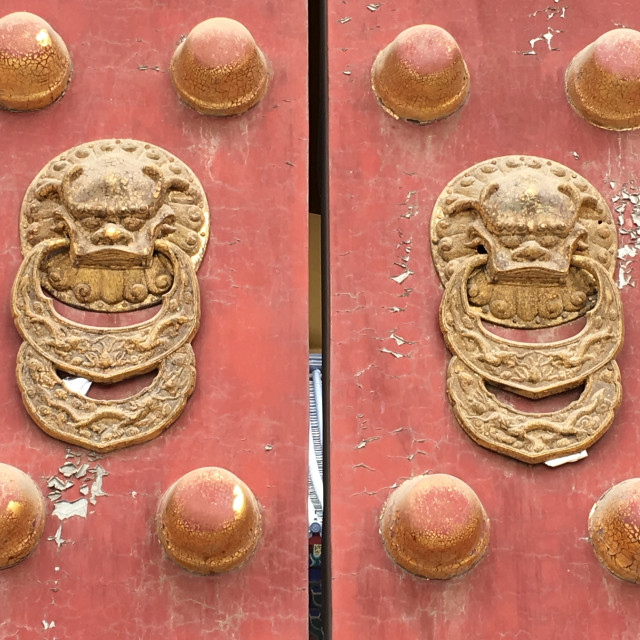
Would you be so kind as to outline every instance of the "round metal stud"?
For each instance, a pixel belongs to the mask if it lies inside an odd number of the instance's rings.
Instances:
[[[458,478],[445,474],[435,474],[411,478],[398,487],[389,497],[382,511],[380,519],[380,532],[385,548],[393,560],[404,569],[422,577],[436,579],[449,579],[468,571],[481,559],[487,547],[489,538],[489,521],[480,500],[471,488]]]
[[[261,518],[258,502],[246,484],[229,471],[215,467],[205,467],[190,472],[183,476],[165,492],[159,504],[157,514],[157,534],[162,545],[171,559],[184,568],[202,574],[222,573],[240,566],[248,560],[256,548],[261,536]]]
[[[29,476],[20,470],[7,464],[0,463],[0,569],[8,568],[20,562],[35,548],[43,532],[45,519],[43,498],[37,486]]]
[[[432,25],[416,25],[400,33],[395,40],[379,53],[373,65],[371,75],[372,87],[383,109],[393,117],[425,123],[444,118],[452,114],[465,103],[469,90],[469,74],[460,50],[454,38],[442,28]]]
[[[565,76],[565,84],[568,100],[577,114],[596,126],[612,130],[628,130],[640,127],[640,32],[630,29],[615,29],[604,34],[576,55],[568,67]]]
[[[202,114],[220,116],[228,116],[243,113],[258,103],[266,93],[269,77],[266,59],[256,44],[250,32],[239,22],[226,18],[211,18],[195,26],[176,50],[170,63],[170,73],[174,88],[179,96],[186,104]]]
[[[640,478],[634,478],[622,482],[612,487],[600,497],[591,510],[588,523],[590,540],[596,555],[601,564],[618,578],[635,583],[640,583]]]
[[[16,12],[0,18],[0,108],[16,111],[27,111],[40,109],[49,105],[62,96],[70,80],[72,67],[70,56],[63,40],[46,21],[35,15],[27,12]]]

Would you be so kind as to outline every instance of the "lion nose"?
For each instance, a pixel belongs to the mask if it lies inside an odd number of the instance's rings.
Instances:
[[[549,256],[549,251],[542,247],[536,241],[527,241],[512,253],[513,260],[521,262],[532,262],[540,260],[548,260]]]
[[[95,244],[110,245],[127,245],[131,243],[132,239],[130,234],[117,225],[108,223],[100,230],[94,234],[93,233],[92,239]]]

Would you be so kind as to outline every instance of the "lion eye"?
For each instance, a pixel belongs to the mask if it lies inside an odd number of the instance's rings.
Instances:
[[[123,219],[122,223],[125,228],[130,231],[138,231],[143,225],[145,221],[140,218],[132,216],[127,216]]]
[[[507,235],[501,237],[501,241],[504,246],[510,249],[514,249],[520,245],[522,241],[521,236],[515,235]]]
[[[553,235],[547,234],[540,237],[538,241],[540,245],[546,248],[550,248],[554,246],[558,243],[558,238]]]
[[[85,228],[91,231],[96,230],[102,226],[102,222],[99,218],[92,216],[83,219],[82,224]]]

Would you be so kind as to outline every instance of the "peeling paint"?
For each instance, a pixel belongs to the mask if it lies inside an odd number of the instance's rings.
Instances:
[[[109,495],[102,490],[102,480],[104,476],[108,475],[105,469],[99,464],[94,468],[88,471],[95,474],[95,479],[91,485],[89,502],[93,505],[97,504],[96,503],[96,498]]]
[[[362,439],[358,444],[354,446],[354,449],[360,449],[364,448],[367,444],[373,441],[379,440],[381,438],[378,436],[373,436],[371,437]]]
[[[553,468],[569,463],[575,462],[583,459],[589,456],[586,450],[583,451],[569,455],[545,461],[545,465]]]
[[[54,541],[59,549],[68,540],[62,539],[62,523],[60,523],[54,536],[47,537],[48,541]]]
[[[552,46],[552,40],[556,34],[563,33],[563,30],[553,29],[551,27],[547,27],[547,31],[541,35],[533,38],[529,40],[530,50],[517,52],[524,55],[537,55],[535,48],[536,43],[545,43],[548,51],[559,51],[560,49]]]
[[[386,348],[380,348],[379,350],[380,352],[389,354],[397,358],[409,357],[408,355],[400,353],[390,350]]]
[[[355,465],[353,465],[353,469],[358,468],[363,468],[370,471],[375,472],[376,470],[368,465],[367,465],[363,463],[359,463]]]
[[[618,288],[622,289],[627,286],[635,287],[632,268],[640,251],[640,191],[632,180],[628,183],[623,183],[619,190],[611,196],[612,207],[617,216],[613,216],[617,220],[619,247],[617,253],[617,268],[616,279]],[[616,186],[615,182],[605,180],[613,191]]]
[[[560,17],[558,18],[564,19],[566,15],[566,11],[567,7],[563,6],[548,6],[548,7],[534,11],[529,17],[534,17],[541,13],[545,14],[548,21],[555,17]],[[554,0],[557,5],[558,0]]]
[[[415,344],[415,341],[410,341],[402,337],[397,335],[393,329],[390,334],[390,338],[394,340],[398,346],[400,346],[404,344]]]
[[[54,516],[58,517],[60,521],[76,516],[86,518],[87,515],[88,503],[86,498],[81,498],[73,502],[61,501],[56,502],[53,513]]]
[[[415,273],[409,270],[407,270],[397,276],[389,278],[392,280],[399,284],[400,284],[405,281],[408,277],[414,274]]]

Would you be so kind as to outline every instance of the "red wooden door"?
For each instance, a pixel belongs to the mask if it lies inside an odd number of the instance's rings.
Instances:
[[[596,186],[612,210],[627,202],[619,215],[627,231],[636,227],[630,216],[637,193],[639,133],[601,130],[575,115],[565,98],[564,73],[573,56],[603,33],[620,25],[638,28],[636,3],[563,3],[456,0],[440,4],[415,1],[370,3],[341,0],[328,3],[330,254],[330,572],[333,640],[407,638],[635,638],[640,617],[637,586],[618,579],[600,567],[587,538],[587,519],[593,503],[613,484],[639,475],[636,342],[639,338],[636,314],[640,302],[634,284],[621,288],[627,338],[618,359],[622,374],[623,402],[608,433],[590,449],[588,459],[552,469],[544,465],[531,466],[479,447],[457,426],[445,390],[448,354],[437,322],[442,289],[431,259],[429,222],[437,197],[453,177],[480,161],[510,154],[540,156],[566,165]],[[492,524],[488,552],[479,565],[465,575],[446,581],[418,579],[396,566],[386,554],[378,532],[380,511],[393,488],[404,480],[427,472],[452,474],[469,483],[483,503]],[[468,102],[451,117],[423,126],[393,119],[380,108],[371,89],[370,71],[377,54],[404,29],[424,22],[445,28],[458,42],[469,70],[471,86]],[[633,259],[617,265],[635,283]],[[631,242],[622,229],[620,247]]]
[[[0,636],[4,638],[226,638],[305,637],[307,630],[307,332],[306,291],[307,201],[306,5],[299,3],[210,3],[198,0],[176,3],[32,1],[27,8],[47,21],[65,40],[73,62],[73,76],[66,95],[55,104],[35,113],[0,112],[2,208],[3,221],[0,298],[4,300],[2,319],[2,461],[28,473],[46,496],[60,486],[59,495],[46,499],[46,523],[42,541],[25,561],[3,572],[0,593]],[[160,436],[143,444],[101,455],[52,439],[37,428],[24,409],[15,382],[14,365],[20,341],[8,309],[11,284],[21,261],[17,219],[26,189],[42,167],[57,155],[78,144],[104,138],[134,138],[162,147],[187,164],[203,185],[211,211],[211,238],[198,276],[202,303],[201,325],[194,342],[198,384],[180,419]],[[168,559],[155,536],[155,512],[161,493],[186,472],[205,466],[226,467],[247,483],[261,505],[264,532],[256,554],[245,567],[224,575],[204,577],[186,572]],[[267,94],[253,110],[234,118],[204,117],[181,103],[172,88],[167,67],[177,44],[198,22],[223,14],[245,24],[269,61],[273,75]],[[84,498],[87,511],[62,519],[53,513],[57,504]],[[25,4],[9,0],[2,4],[2,15],[25,9]]]

